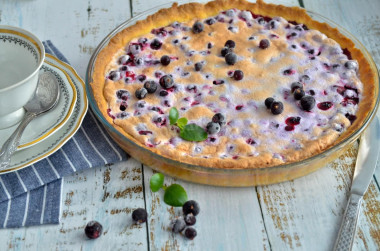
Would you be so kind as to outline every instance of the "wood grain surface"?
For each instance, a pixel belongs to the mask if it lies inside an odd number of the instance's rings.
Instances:
[[[149,180],[154,170],[132,159],[112,165],[91,169],[64,178],[62,216],[60,225],[47,225],[16,229],[0,229],[0,250],[282,250],[331,250],[340,225],[352,179],[358,146],[356,142],[345,154],[319,171],[293,181],[272,185],[247,188],[222,188],[194,184],[166,177],[165,184],[179,183],[186,188],[189,198],[199,202],[201,209],[195,227],[199,235],[192,241],[186,240],[181,234],[172,234],[169,228],[170,221],[181,215],[181,208],[168,207],[163,201],[163,192],[152,193],[149,188]],[[0,24],[19,26],[33,32],[42,40],[50,39],[61,50],[81,76],[84,77],[88,61],[96,45],[116,26],[132,16],[158,5],[170,2],[166,0],[115,0],[103,1],[99,0],[81,1],[68,0],[64,1],[24,0],[0,0]],[[302,5],[335,21],[357,36],[370,52],[380,66],[380,1],[376,0],[302,0]],[[374,178],[365,197],[354,245],[354,250],[380,250],[380,192],[377,180]],[[97,220],[102,223],[104,230],[103,236],[95,241],[85,238],[83,228],[89,220]],[[136,225],[131,222],[131,212],[138,207],[146,208],[149,216],[147,224]],[[300,5],[296,0],[284,0],[280,2],[291,5]],[[376,177],[380,177],[380,169],[376,169]]]

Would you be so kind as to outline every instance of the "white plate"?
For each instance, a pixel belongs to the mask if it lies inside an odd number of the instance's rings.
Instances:
[[[68,74],[77,92],[77,96],[72,113],[67,122],[53,134],[49,137],[31,147],[20,150],[12,155],[10,166],[8,169],[0,171],[1,174],[15,171],[32,164],[52,154],[65,144],[75,133],[79,128],[86,113],[88,104],[84,82],[70,65],[66,64],[50,54],[46,54],[45,61],[51,64],[62,71]]]
[[[36,119],[32,120],[25,130],[20,140],[20,144],[16,150],[20,150],[34,145],[46,139],[63,126],[68,120],[74,109],[75,103],[77,96],[77,92],[75,87],[69,76],[66,72],[62,71],[46,60],[41,68],[40,73],[47,72],[51,72],[59,84],[61,93],[60,99],[55,107],[48,112],[37,117]],[[16,129],[19,124],[5,129],[0,130],[0,148],[8,138]]]

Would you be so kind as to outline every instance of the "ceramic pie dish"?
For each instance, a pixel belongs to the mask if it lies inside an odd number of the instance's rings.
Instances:
[[[241,0],[227,1],[218,0],[205,5],[194,3],[158,10],[164,6],[151,10],[119,26],[99,45],[89,63],[86,82],[91,106],[114,140],[136,159],[161,171],[183,179],[206,184],[230,186],[243,186],[274,183],[299,177],[318,169],[342,153],[347,146],[358,138],[373,117],[378,105],[378,78],[376,66],[366,49],[348,32],[320,15],[295,7],[267,4],[259,1],[255,4]],[[181,117],[186,117],[190,123],[202,127],[207,134],[201,142],[185,139],[180,128],[169,124],[169,110],[174,107],[178,109]]]

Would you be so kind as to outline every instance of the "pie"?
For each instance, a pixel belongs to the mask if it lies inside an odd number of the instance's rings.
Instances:
[[[327,24],[314,21],[302,8],[268,4],[258,0],[256,4],[242,0],[216,0],[206,4],[192,3],[179,6],[175,4],[170,8],[161,10],[145,19],[119,32],[99,54],[96,61],[91,85],[98,108],[113,127],[138,145],[166,158],[186,163],[215,168],[261,168],[295,162],[314,156],[339,143],[361,127],[376,104],[374,74],[367,60],[352,41]],[[183,139],[180,126],[170,124],[169,114],[172,107],[177,109],[180,117],[186,118],[190,124],[202,127],[207,134],[205,141],[194,141]]]

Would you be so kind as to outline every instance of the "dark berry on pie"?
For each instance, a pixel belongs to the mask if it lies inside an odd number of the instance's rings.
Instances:
[[[277,28],[278,22],[274,20],[271,20],[269,23],[270,28],[273,29]]]
[[[295,100],[300,100],[304,95],[305,97],[305,94],[304,90],[300,88],[296,88],[293,93],[293,96]]]
[[[250,145],[253,145],[257,143],[251,138],[250,138],[246,140],[246,143]]]
[[[128,71],[129,70],[128,66],[124,65],[120,67],[119,70],[122,71]]]
[[[143,88],[137,89],[135,92],[135,96],[139,99],[144,99],[146,96],[148,92],[147,91],[144,87]]]
[[[313,96],[315,95],[315,91],[313,90],[309,90],[309,94]]]
[[[184,215],[190,214],[191,213],[195,216],[199,214],[200,210],[199,203],[194,200],[188,200],[182,207],[182,208]]]
[[[125,104],[121,104],[119,108],[121,111],[125,111],[127,107],[127,105]]]
[[[200,62],[196,63],[194,66],[196,71],[201,71],[203,67],[203,64]]]
[[[195,22],[192,28],[193,33],[198,34],[196,33],[201,33],[204,29],[204,27],[203,23],[202,23],[198,21],[196,22]]]
[[[308,53],[314,55],[315,51],[314,49],[310,49],[309,48]]]
[[[270,45],[270,43],[268,39],[262,39],[259,44],[259,48],[263,49],[267,49]]]
[[[225,125],[226,124],[226,120],[225,116],[221,113],[216,113],[212,118],[212,122],[217,123],[221,126]]]
[[[171,60],[169,56],[165,55],[161,57],[160,61],[162,65],[166,66],[170,64]]]
[[[224,47],[221,51],[221,54],[224,58],[228,53],[232,52],[232,49],[230,48]]]
[[[129,48],[130,52],[135,55],[135,54],[139,54],[141,52],[141,48],[140,44],[131,44]]]
[[[300,88],[298,89],[303,89],[303,84],[299,82],[293,82],[291,85],[291,90],[292,94],[295,90],[295,89]]]
[[[152,80],[149,80],[144,83],[144,87],[147,91],[149,93],[154,93],[157,89],[158,85],[157,82],[156,82]]]
[[[220,127],[219,123],[209,122],[206,127],[206,130],[208,134],[215,134],[219,132],[220,131]]]
[[[237,61],[237,55],[235,53],[231,52],[230,52],[226,54],[225,59],[226,63],[229,65],[234,65]]]
[[[269,109],[270,109],[273,102],[275,101],[274,98],[270,97],[269,97],[267,99],[266,97],[264,104],[265,102],[265,106]]]
[[[348,69],[350,69],[357,70],[358,68],[358,64],[357,62],[353,60],[348,60],[350,61],[345,62],[344,66]]]
[[[285,121],[286,124],[290,126],[294,126],[300,124],[301,118],[302,117],[298,117],[299,116],[295,117],[288,117]]]
[[[265,19],[263,17],[259,17],[258,19],[257,17],[257,22],[262,25],[266,23]]]
[[[191,239],[189,240],[193,240],[197,235],[197,233],[195,229],[191,227],[187,227],[189,228],[186,228],[185,233],[186,238]]]
[[[180,233],[181,232],[185,229],[186,225],[186,223],[182,217],[178,217],[180,218],[174,220],[172,223],[172,232],[176,233]]]
[[[195,93],[197,92],[197,86],[195,85],[188,85],[186,88],[187,90]]]
[[[159,93],[160,96],[167,96],[169,94],[168,91],[164,90],[161,90]]]
[[[316,101],[315,101],[314,97],[307,95],[306,95],[302,97],[300,101],[301,108],[306,111],[309,111],[313,109],[315,105]]]
[[[225,81],[223,80],[214,80],[213,83],[215,85],[219,85],[224,84]]]
[[[236,70],[233,75],[233,78],[238,81],[243,79],[244,78],[244,74],[243,71],[239,70]]]
[[[128,100],[128,99],[130,96],[129,92],[126,90],[118,90],[116,93],[117,98],[125,101]]]
[[[205,22],[206,24],[211,25],[217,22],[216,21],[214,18],[208,18],[210,19],[206,19]]]
[[[311,78],[307,75],[303,75],[300,77],[300,81],[303,82],[308,82]]]
[[[127,63],[130,59],[129,55],[125,55],[121,56],[118,60],[118,63],[123,65],[126,64],[127,64]]]
[[[146,79],[146,75],[140,74],[142,75],[140,75],[136,78],[141,82],[145,81]]]
[[[113,81],[115,80],[119,80],[120,76],[120,73],[116,71],[111,71],[109,74],[108,78]]]
[[[283,112],[284,106],[283,108],[283,103],[279,101],[275,101],[273,102],[272,102],[271,106],[270,110],[271,108],[271,113],[275,115],[281,114]]]
[[[330,109],[333,105],[333,103],[328,101],[324,102],[322,102],[317,104],[317,107],[322,110],[326,110]]]
[[[225,44],[225,47],[232,49],[235,48],[235,42],[232,40],[227,40]]]
[[[140,224],[146,222],[147,218],[147,213],[145,209],[141,208],[138,208],[132,212],[132,219],[138,224]]]
[[[293,75],[295,72],[295,70],[289,69],[285,70],[283,72],[284,75]]]
[[[136,107],[140,108],[144,108],[146,103],[144,100],[141,100],[136,103]]]
[[[295,32],[290,33],[288,36],[287,34],[287,39],[289,39],[293,37],[296,37],[297,35],[297,33]]]
[[[91,239],[95,239],[101,236],[103,228],[101,224],[99,222],[95,221],[91,221],[89,222],[88,222],[84,230],[87,237]]]
[[[351,124],[355,121],[357,117],[354,115],[347,113],[346,112],[345,116],[351,123]]]
[[[171,76],[169,75],[165,75],[160,78],[159,82],[162,88],[167,89],[168,89],[174,86],[174,82]]]
[[[295,127],[291,125],[287,125],[286,127],[285,125],[285,130],[288,131],[293,131]]]
[[[162,44],[162,42],[160,40],[156,39],[155,39],[151,42],[150,47],[154,50],[159,50],[161,48]]]

